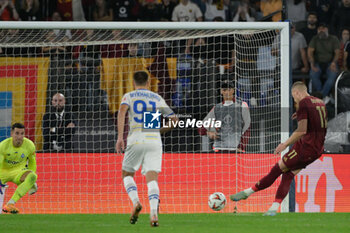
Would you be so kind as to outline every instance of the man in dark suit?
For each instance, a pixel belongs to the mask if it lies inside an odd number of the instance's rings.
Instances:
[[[44,114],[43,121],[43,131],[44,143],[43,150],[50,152],[70,152],[72,149],[72,138],[75,132],[76,123],[75,122],[75,117],[73,113],[69,112],[65,109],[65,99],[64,95],[60,93],[55,93],[52,98],[52,105],[49,111]]]

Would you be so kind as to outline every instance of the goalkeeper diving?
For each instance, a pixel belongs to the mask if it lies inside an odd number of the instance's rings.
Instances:
[[[37,190],[37,186],[36,182],[37,178],[36,169],[35,146],[33,142],[24,136],[25,132],[24,124],[16,123],[11,126],[11,137],[4,140],[0,143],[0,183],[1,187],[6,187],[7,182],[11,182],[17,185],[17,188],[8,203],[3,206],[2,212],[14,214],[19,213],[19,209],[15,207],[15,203],[27,193],[34,194]],[[5,195],[2,191],[0,195]]]

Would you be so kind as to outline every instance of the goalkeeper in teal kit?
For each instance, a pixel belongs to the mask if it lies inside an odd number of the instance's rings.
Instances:
[[[37,180],[36,170],[35,147],[34,143],[30,140],[24,137],[25,127],[19,123],[12,124],[11,133],[11,137],[6,139],[0,143],[0,186],[5,187],[7,182],[11,182],[17,185],[15,192],[7,204],[3,206],[2,211],[6,213],[10,213],[15,214],[20,212],[15,206],[15,203],[27,193],[34,194],[37,190],[36,180]]]

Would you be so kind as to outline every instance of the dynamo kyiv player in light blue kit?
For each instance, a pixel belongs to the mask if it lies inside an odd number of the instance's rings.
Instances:
[[[149,130],[143,129],[144,121],[144,112],[154,112],[153,117],[157,118],[162,115],[171,119],[171,121],[176,122],[177,118],[172,110],[171,110],[162,97],[148,89],[150,82],[148,74],[142,70],[134,74],[134,81],[135,91],[127,93],[123,96],[118,115],[118,139],[116,145],[116,149],[118,153],[122,153],[125,147],[123,138],[126,112],[128,114],[130,130],[127,139],[127,145],[122,166],[122,175],[125,188],[134,206],[132,212],[129,223],[134,224],[137,222],[138,216],[142,208],[138,195],[136,184],[133,178],[136,171],[142,166],[142,174],[146,176],[146,180],[148,188],[148,194],[150,206],[150,222],[153,227],[158,226],[158,209],[159,199],[158,174],[161,170],[162,150],[162,143],[160,134],[171,129],[171,127],[163,128],[156,130]]]

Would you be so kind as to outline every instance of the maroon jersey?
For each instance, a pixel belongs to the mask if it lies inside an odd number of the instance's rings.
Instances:
[[[297,120],[299,121],[307,118],[307,132],[302,138],[297,141],[293,147],[298,151],[307,156],[314,156],[318,157],[323,153],[324,147],[324,142],[326,134],[327,126],[327,114],[324,102],[317,98],[312,96],[308,96],[303,99],[299,102],[299,108],[297,112]]]

